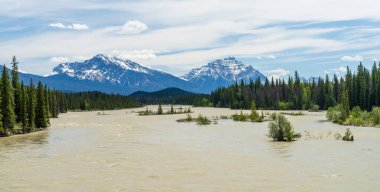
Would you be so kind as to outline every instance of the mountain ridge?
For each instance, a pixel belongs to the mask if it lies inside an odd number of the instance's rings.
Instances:
[[[98,54],[91,58],[82,62],[68,62],[57,65],[48,76],[40,76],[29,74],[21,74],[23,80],[35,79],[35,81],[41,81],[51,87],[59,90],[72,91],[76,92],[81,91],[99,91],[107,93],[130,94],[139,91],[153,92],[173,87],[179,88],[192,93],[209,93],[219,87],[231,85],[236,81],[261,78],[264,80],[266,77],[250,65],[247,65],[237,60],[233,57],[229,57],[215,60],[199,68],[191,70],[186,76],[178,77],[162,71],[143,66],[130,60],[125,60],[107,55],[103,54]]]

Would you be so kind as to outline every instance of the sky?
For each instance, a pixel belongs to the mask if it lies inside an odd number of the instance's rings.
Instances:
[[[152,68],[161,70],[177,75],[185,74],[193,68],[199,67],[216,59],[232,56],[252,66],[268,76],[285,77],[297,70],[303,76],[344,75],[346,65],[354,69],[360,61],[368,68],[380,58],[380,3],[376,0],[178,0],[56,0],[0,0],[0,63],[8,66],[14,54],[20,62],[19,67],[22,72],[45,75],[51,72],[52,68],[60,63],[86,60],[97,54],[107,54],[131,60]]]

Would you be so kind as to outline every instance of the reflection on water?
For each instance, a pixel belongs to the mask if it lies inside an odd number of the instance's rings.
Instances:
[[[235,122],[231,120],[221,120],[216,124],[205,126],[199,126],[194,123],[176,123],[177,119],[185,118],[186,114],[158,116],[138,116],[130,110],[108,111],[106,116],[100,116],[95,112],[69,113],[52,120],[52,126],[46,131],[7,138],[0,138],[0,191],[151,191],[322,191],[376,191],[380,186],[380,129],[368,128],[351,128],[357,141],[349,143],[334,139],[334,133],[343,133],[346,127],[332,124],[324,121],[325,113],[307,113],[303,116],[288,117],[296,131],[303,135],[299,140],[291,143],[274,142],[266,137],[268,123]],[[232,115],[237,112],[229,109],[195,108],[194,118],[200,114],[208,116]]]
[[[292,144],[294,143],[282,142],[268,142],[270,145],[272,149],[275,153],[275,155],[277,155],[282,158],[286,160],[292,157]]]

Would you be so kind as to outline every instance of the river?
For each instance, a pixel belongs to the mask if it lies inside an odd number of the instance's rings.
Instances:
[[[186,114],[153,116],[139,116],[133,112],[141,109],[130,109],[126,110],[105,111],[105,115],[98,115],[98,112],[71,112],[51,120],[52,126],[45,131],[5,138],[0,138],[0,191],[163,191],[167,192],[174,191],[378,191],[380,187],[380,128],[350,127],[355,137],[355,142],[346,142],[335,139],[334,134],[338,133],[343,134],[346,127],[333,124],[326,121],[324,112],[311,113],[307,112],[302,116],[287,116],[297,132],[303,135],[298,141],[287,143],[276,143],[266,136],[268,123],[235,122],[231,120],[219,120],[217,124],[202,126],[191,123],[177,123],[176,119],[185,118]],[[195,117],[200,113],[209,117],[237,113],[228,109],[204,108],[193,108]]]

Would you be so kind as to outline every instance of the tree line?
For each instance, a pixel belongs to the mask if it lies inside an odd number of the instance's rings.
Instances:
[[[46,128],[50,125],[50,118],[57,118],[60,113],[65,113],[69,110],[107,110],[137,107],[142,106],[138,100],[126,96],[113,94],[108,94],[97,92],[86,92],[70,93],[59,91],[54,89],[50,89],[47,85],[43,85],[41,81],[35,84],[31,78],[28,84],[20,80],[18,66],[19,63],[14,55],[11,62],[12,68],[10,74],[8,69],[4,65],[1,73],[0,90],[0,136],[7,136],[15,134],[23,134]]]
[[[302,81],[296,70],[294,76],[289,76],[287,80],[283,79],[265,79],[263,84],[260,78],[254,81],[244,82],[243,79],[240,83],[236,82],[233,86],[219,88],[211,93],[211,100],[214,107],[227,107],[235,109],[249,109],[253,101],[259,109],[293,109],[297,110],[315,108],[323,109],[325,110],[336,105],[341,102],[342,94],[346,92],[350,110],[357,105],[364,110],[371,110],[373,106],[380,106],[380,62],[377,67],[376,61],[373,65],[371,72],[360,63],[357,68],[356,72],[352,72],[348,66],[346,76],[338,78],[335,73],[331,81],[328,73],[324,78],[320,77],[318,79],[314,78],[310,81]]]
[[[65,98],[62,92],[50,89],[39,81],[36,88],[32,78],[27,86],[23,81],[19,81],[18,61],[14,55],[11,62],[12,68],[10,76],[8,70],[4,64],[1,76],[0,89],[0,135],[5,136],[14,134],[27,133],[40,129],[47,128],[50,124],[50,118],[57,118],[59,113],[63,113],[67,112],[67,106]]]
[[[64,97],[66,101],[68,110],[79,110],[83,111],[90,110],[107,110],[120,109],[129,108],[140,107],[141,105],[140,101],[134,99],[127,96],[116,94],[108,94],[95,91],[89,91],[87,92],[64,93]]]

